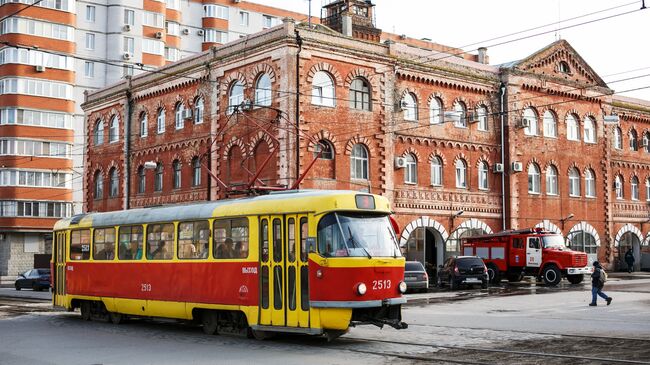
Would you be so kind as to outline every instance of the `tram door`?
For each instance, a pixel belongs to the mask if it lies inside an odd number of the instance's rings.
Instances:
[[[259,325],[266,325],[300,327],[309,327],[307,270],[306,253],[302,255],[307,230],[307,217],[300,215],[290,215],[286,216],[265,216],[260,218],[260,308]]]
[[[56,306],[64,306],[65,284],[65,268],[66,246],[66,231],[59,231],[54,234],[53,246],[53,270],[52,274],[53,296],[53,304]]]

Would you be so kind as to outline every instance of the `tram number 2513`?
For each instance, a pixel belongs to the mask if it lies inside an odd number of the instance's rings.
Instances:
[[[372,290],[377,290],[390,289],[391,287],[391,280],[373,280],[372,284],[373,284],[372,288],[374,289]]]
[[[149,283],[142,283],[141,286],[141,292],[151,292],[152,288],[152,285]]]

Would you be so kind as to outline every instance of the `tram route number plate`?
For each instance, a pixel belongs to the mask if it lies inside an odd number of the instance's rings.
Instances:
[[[372,288],[373,290],[377,290],[390,289],[391,287],[391,280],[373,280],[373,284]]]

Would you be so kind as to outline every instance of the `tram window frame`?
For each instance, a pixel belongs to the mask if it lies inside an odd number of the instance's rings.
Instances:
[[[213,223],[213,246],[212,251],[214,258],[218,260],[235,259],[246,259],[249,257],[250,239],[250,225],[247,217],[234,218],[216,219]],[[237,255],[238,245],[241,247]],[[227,243],[233,246],[234,247],[228,247]]]
[[[159,223],[157,224],[151,224],[147,226],[146,244],[147,260],[172,260],[174,256],[175,228],[173,223]],[[151,246],[152,242],[157,242],[157,246],[153,251]],[[161,251],[162,257],[158,256]]]
[[[90,229],[81,229],[77,230],[73,230],[71,233],[70,238],[69,259],[74,261],[89,260],[91,251],[91,234]],[[78,234],[78,242],[75,242],[75,234]],[[86,236],[87,242],[82,239]],[[84,244],[88,247],[84,250]],[[82,235],[83,232],[85,235]]]
[[[93,231],[93,237],[92,252],[93,260],[100,261],[111,261],[115,259],[115,227],[107,227],[103,228],[95,228]],[[112,231],[111,235],[108,233]]]
[[[300,246],[301,250],[300,255],[300,261],[307,264],[308,260],[309,248],[307,244],[308,230],[308,221],[306,217],[302,217],[300,220],[300,236],[299,238],[301,243]]]
[[[296,236],[295,232],[296,228],[295,219],[290,217],[287,221],[287,236],[286,234],[287,240],[287,259],[289,263],[296,263],[296,251],[295,247],[296,243]]]
[[[262,219],[260,226],[260,232],[261,242],[260,247],[261,251],[260,253],[261,257],[261,261],[265,263],[269,261],[269,250],[268,227],[268,219]]]
[[[283,240],[282,223],[279,218],[274,218],[272,222],[273,256],[273,260],[276,264],[282,262],[283,258]]]
[[[118,260],[130,261],[141,260],[143,256],[144,236],[144,228],[140,225],[134,225],[132,226],[125,226],[119,227],[118,242]],[[134,251],[133,242],[137,243],[137,247]],[[122,240],[123,237],[128,237],[128,240]],[[135,228],[139,229],[139,232],[134,232]],[[124,232],[128,229],[129,232]]]
[[[199,220],[197,221],[187,221],[178,223],[177,232],[177,248],[178,258],[182,260],[193,259],[208,259],[210,251],[209,248],[209,242],[211,234],[209,221],[205,220]],[[186,249],[190,249],[189,255],[186,255]]]

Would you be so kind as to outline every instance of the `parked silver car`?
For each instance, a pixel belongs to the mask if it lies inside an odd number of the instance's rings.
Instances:
[[[423,265],[418,261],[407,261],[405,265],[405,269],[404,280],[407,285],[407,291],[422,291],[426,292],[428,289],[428,282],[429,278]]]

